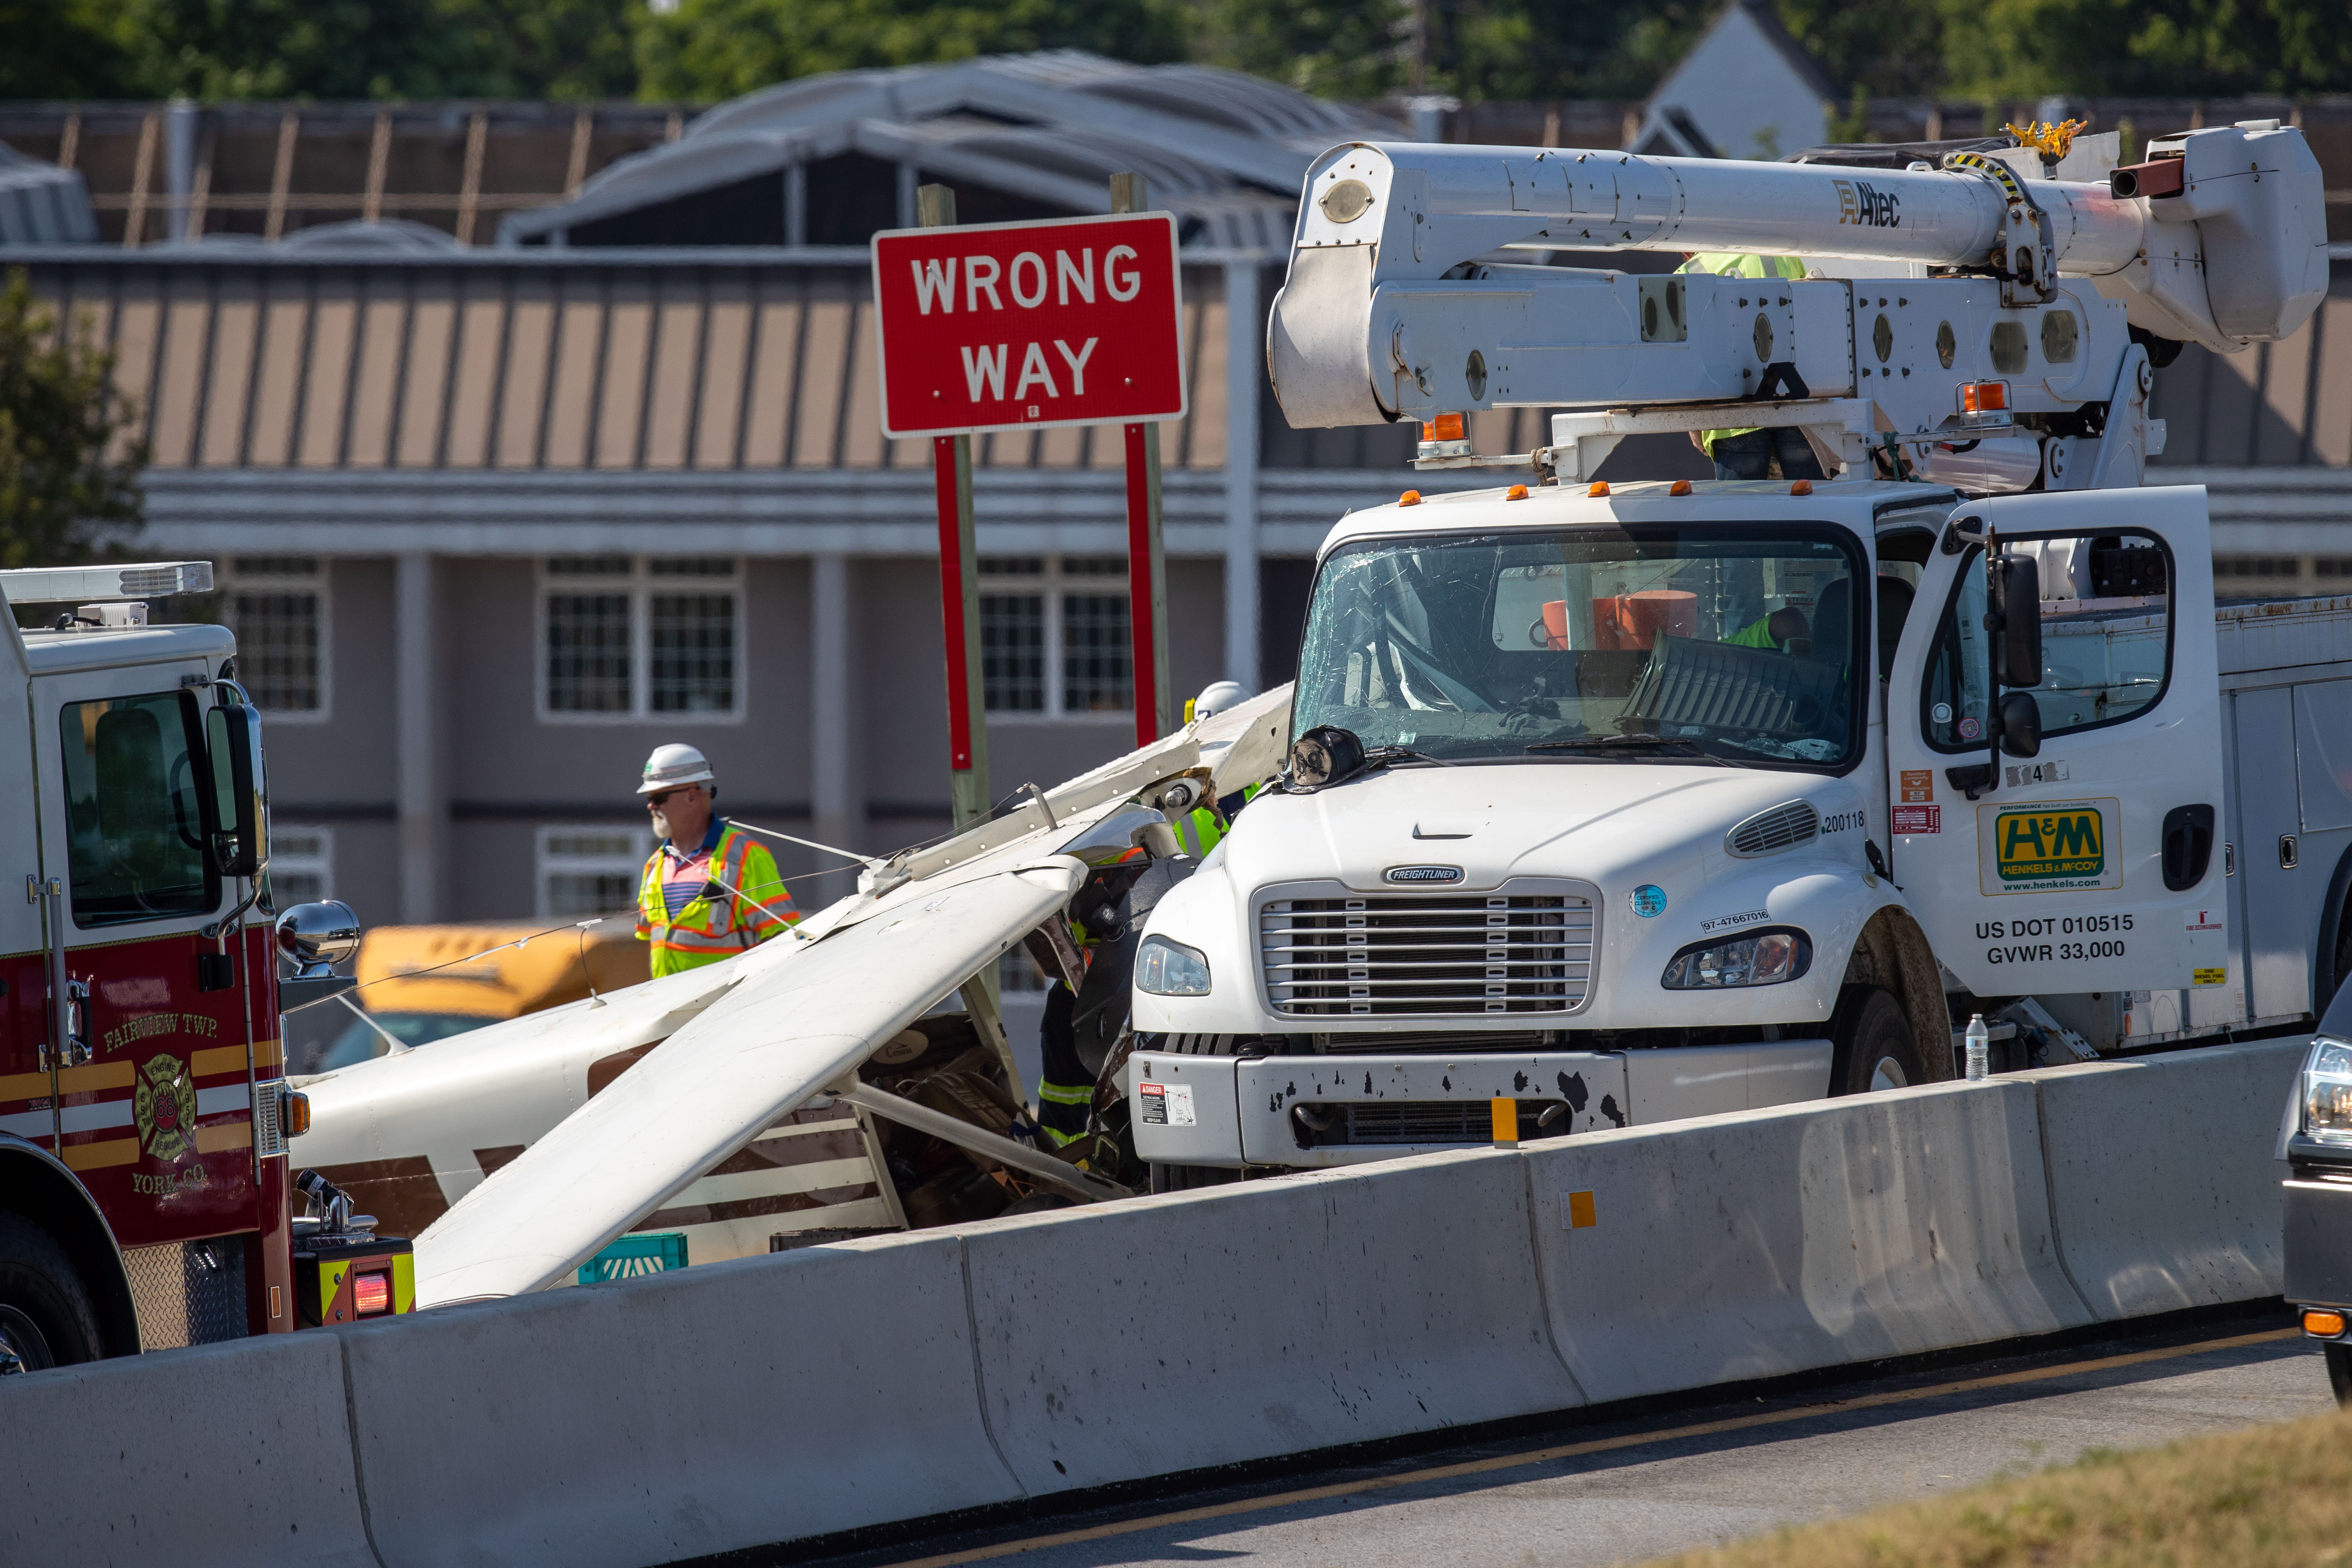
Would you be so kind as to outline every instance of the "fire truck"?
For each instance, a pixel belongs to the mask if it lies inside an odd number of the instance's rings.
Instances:
[[[404,1243],[377,1243],[330,1193],[297,1196],[285,1142],[307,1119],[307,1104],[283,1082],[277,943],[317,967],[357,942],[340,906],[304,906],[273,921],[267,902],[268,807],[259,714],[236,679],[235,637],[224,626],[151,624],[150,602],[211,590],[207,562],[75,566],[0,572],[0,594],[11,609],[0,662],[0,862],[23,896],[0,898],[0,1375],[402,1310]]]

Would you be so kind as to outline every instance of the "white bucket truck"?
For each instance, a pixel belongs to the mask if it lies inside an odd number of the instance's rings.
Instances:
[[[2217,621],[2203,490],[2141,486],[2163,430],[2147,416],[2152,365],[2192,341],[2223,353],[2293,332],[2327,285],[2319,174],[2299,132],[2262,121],[2153,142],[2146,164],[2110,172],[2079,146],[2058,177],[2032,149],[1833,149],[1777,165],[1456,145],[1339,146],[1313,166],[1268,345],[1276,394],[1294,426],[1423,421],[1422,468],[1500,466],[1508,488],[1402,498],[1339,521],[1322,547],[1292,700],[1290,767],[1150,917],[1138,957],[1127,1085],[1138,1150],[1161,1187],[1488,1142],[1503,1099],[1525,1140],[1949,1079],[1971,1014],[1991,1019],[1997,1068],[2295,1021],[2323,1005],[2351,956],[2352,764],[2345,729],[2352,605],[2331,600]],[[1843,473],[1828,482],[1595,482],[1600,460],[1626,434],[1797,426]],[[1647,276],[1500,261],[1506,250],[1594,247],[1799,255],[1808,277]],[[1509,458],[1473,453],[1458,416],[1511,405],[1555,409],[1549,446]],[[2295,840],[2314,809],[2331,818],[2320,854]]]

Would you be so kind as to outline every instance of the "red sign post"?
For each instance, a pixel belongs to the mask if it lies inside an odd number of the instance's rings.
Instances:
[[[1138,743],[1157,739],[1167,703],[1156,444],[1150,422],[1182,417],[1187,409],[1177,235],[1173,216],[1161,213],[953,227],[951,215],[919,229],[877,233],[872,247],[885,434],[933,438],[939,479],[943,600],[947,618],[951,753],[961,827],[974,772],[985,772],[972,731],[982,719],[969,688],[979,641],[970,584],[969,436],[977,432],[1108,423],[1125,425],[1129,521],[1130,616]]]

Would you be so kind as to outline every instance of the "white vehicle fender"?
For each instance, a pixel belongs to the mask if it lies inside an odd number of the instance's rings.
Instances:
[[[1160,899],[1144,926],[1144,940],[1160,935],[1200,952],[1207,959],[1211,979],[1211,994],[1198,997],[1162,997],[1137,989],[1132,995],[1131,1026],[1137,1034],[1174,1032],[1192,1034],[1255,1034],[1262,1030],[1261,986],[1255,956],[1246,947],[1252,922],[1244,892],[1235,887],[1219,856],[1212,855],[1195,873]]]
[[[1808,856],[1802,863],[1788,859],[1749,863],[1705,881],[1685,919],[1648,921],[1617,921],[1616,933],[1602,940],[1637,944],[1606,961],[1630,992],[1658,986],[1675,954],[1697,945],[1731,942],[1766,931],[1796,929],[1811,943],[1811,963],[1800,979],[1769,989],[1771,1014],[1787,1014],[1792,992],[1808,999],[1800,1012],[1824,1018],[1833,1010],[1848,960],[1865,925],[1888,901],[1900,901],[1887,883],[1848,863]],[[1678,1016],[1690,1003],[1714,1009],[1735,1006],[1743,1016],[1768,992],[1732,988],[1721,991],[1655,992],[1675,1023],[1696,1022]],[[1738,1020],[1727,1015],[1706,1021],[1727,1024]]]

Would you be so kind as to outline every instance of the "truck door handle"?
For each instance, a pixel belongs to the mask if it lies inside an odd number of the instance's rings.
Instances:
[[[2209,866],[2215,835],[2216,810],[2207,804],[2179,806],[2168,812],[2163,821],[2161,859],[2165,885],[2169,891],[2185,891],[2202,882]]]

